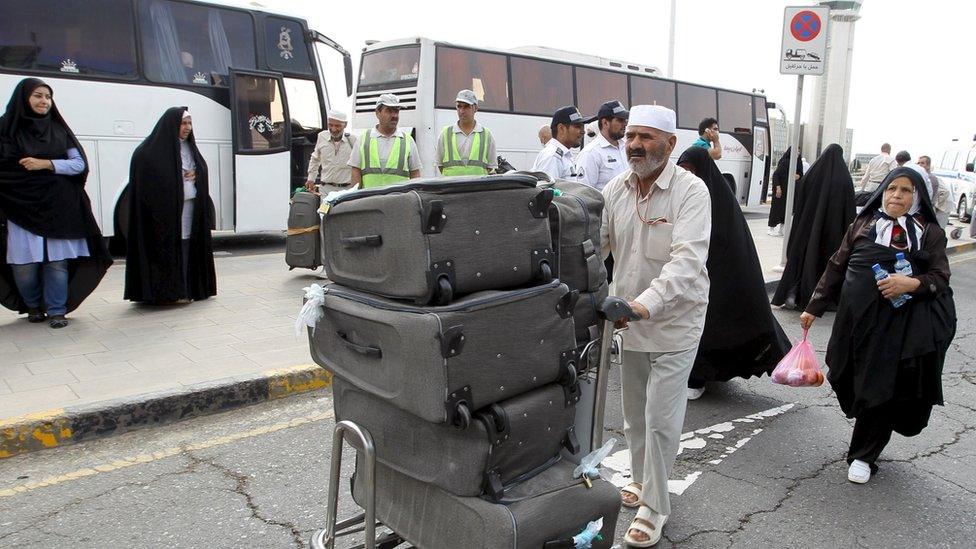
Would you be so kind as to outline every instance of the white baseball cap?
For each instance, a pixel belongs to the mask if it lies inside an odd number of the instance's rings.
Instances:
[[[400,101],[397,95],[387,93],[380,96],[377,102],[377,107],[382,106],[392,107],[396,108],[400,108]]]
[[[456,98],[456,102],[462,102],[471,105],[477,106],[479,103],[475,93],[471,90],[466,89],[459,91]]]
[[[348,122],[348,118],[345,112],[337,110],[329,110],[327,118],[341,122]]]

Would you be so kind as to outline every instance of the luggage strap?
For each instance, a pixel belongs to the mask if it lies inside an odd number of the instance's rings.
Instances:
[[[314,226],[303,228],[288,228],[286,234],[289,236],[291,236],[303,234],[315,232],[319,230],[319,226]]]

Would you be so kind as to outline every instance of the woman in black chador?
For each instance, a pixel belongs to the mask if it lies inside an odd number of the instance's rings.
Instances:
[[[39,79],[29,78],[18,83],[0,120],[0,301],[6,308],[28,314],[28,322],[39,323],[47,319],[51,328],[62,328],[69,325],[65,315],[76,308],[97,286],[112,262],[103,241],[84,188],[88,173],[88,165],[83,149],[54,104],[52,87]]]
[[[877,469],[876,461],[894,431],[908,437],[919,434],[927,424],[933,405],[943,405],[941,378],[945,354],[955,334],[956,320],[944,230],[940,227],[921,175],[909,167],[900,167],[890,172],[847,232],[839,249],[831,258],[813,296],[800,320],[805,329],[827,310],[828,304],[839,298],[839,304],[826,354],[828,379],[846,416],[856,419],[847,459],[849,464],[848,479],[864,484]],[[871,267],[876,264],[891,274],[895,272],[896,253],[902,252],[911,265],[912,275],[893,274],[878,283]],[[911,298],[898,308],[891,299],[907,294]]]
[[[790,348],[789,340],[773,315],[768,301],[761,267],[751,233],[742,212],[725,179],[705,149],[690,147],[680,157],[677,164],[701,178],[710,191],[712,219],[708,259],[706,265],[710,279],[709,300],[702,337],[689,382],[688,398],[695,399],[703,393],[706,381],[727,381],[734,377],[748,378],[770,372]]]
[[[771,304],[795,309],[803,310],[824,270],[828,260],[837,250],[855,215],[853,184],[851,176],[843,157],[843,150],[838,144],[830,144],[811,166],[800,182],[796,198],[795,214],[787,248],[787,263]]]
[[[768,234],[775,236],[783,236],[783,226],[785,219],[787,193],[788,187],[796,182],[803,174],[802,164],[798,156],[797,160],[794,179],[788,177],[791,148],[788,148],[778,162],[772,175],[773,191],[768,222]]]
[[[210,210],[207,166],[195,143],[190,115],[185,107],[173,107],[165,112],[151,133],[134,152],[130,167],[129,192],[129,231],[127,237],[127,249],[125,299],[155,303],[200,300],[216,294],[216,280],[211,240],[212,215]]]

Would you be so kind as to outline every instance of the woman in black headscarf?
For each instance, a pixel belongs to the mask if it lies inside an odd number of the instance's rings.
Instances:
[[[790,342],[772,313],[766,293],[764,279],[752,235],[738,203],[718,168],[705,149],[692,146],[679,157],[677,164],[701,178],[709,189],[711,200],[711,217],[710,252],[706,265],[710,279],[709,302],[698,352],[689,382],[689,399],[698,398],[704,392],[705,381],[727,381],[734,377],[748,378],[770,372],[790,348]]]
[[[829,259],[839,247],[847,230],[855,215],[853,184],[851,176],[843,157],[843,150],[838,144],[830,144],[801,180],[796,197],[795,215],[787,248],[787,263],[771,304],[801,310],[805,307]]]
[[[802,164],[798,157],[795,170],[795,176],[792,180],[788,177],[791,149],[789,147],[777,164],[772,176],[773,186],[773,193],[768,222],[769,234],[773,236],[783,236],[782,226],[785,222],[786,202],[788,186],[803,176]]]
[[[124,299],[141,302],[164,303],[205,299],[216,294],[216,280],[210,231],[213,221],[210,207],[207,166],[195,143],[190,115],[184,106],[167,109],[152,132],[135,151],[131,160],[129,184],[129,228]]]
[[[863,484],[877,468],[875,463],[894,431],[912,437],[926,427],[933,405],[943,405],[941,378],[945,354],[955,334],[956,320],[946,248],[946,234],[939,224],[921,175],[909,167],[900,167],[890,172],[846,233],[839,249],[832,257],[800,322],[806,329],[839,297],[839,304],[826,354],[828,378],[846,416],[856,419],[848,455],[850,481]],[[876,264],[889,273],[895,272],[896,253],[902,252],[911,264],[912,276],[893,274],[878,283],[871,267]],[[893,300],[906,293],[912,298],[896,308]]]
[[[69,325],[65,315],[76,308],[97,286],[112,262],[105,247],[84,186],[88,175],[88,165],[83,149],[54,104],[52,88],[39,79],[29,78],[21,81],[15,89],[0,121],[0,253],[4,259],[0,266],[0,301],[7,308],[28,314],[28,322],[38,323],[48,319],[52,329]]]

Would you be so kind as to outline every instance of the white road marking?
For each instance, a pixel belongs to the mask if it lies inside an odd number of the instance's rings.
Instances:
[[[720,444],[727,444],[719,458],[708,461],[710,465],[718,465],[730,455],[734,453],[763,431],[762,428],[751,428],[733,443],[723,442],[737,427],[766,420],[784,413],[794,408],[795,403],[790,403],[753,414],[693,431],[684,433],[680,437],[678,456],[686,449],[701,449],[716,441]],[[629,451],[625,449],[609,455],[601,464],[611,482],[618,487],[622,487],[632,482],[632,477]],[[681,496],[704,472],[699,470],[686,475],[683,479],[672,479],[668,481],[668,492]]]

